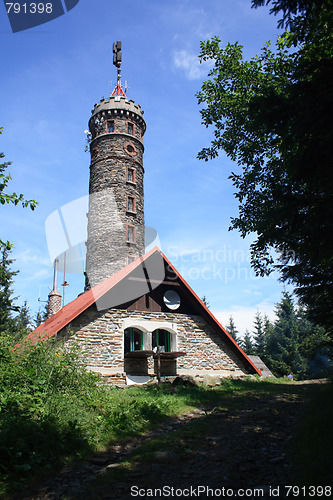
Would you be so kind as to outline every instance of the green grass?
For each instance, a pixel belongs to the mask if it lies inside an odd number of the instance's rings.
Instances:
[[[237,408],[242,397],[248,394],[258,398],[261,393],[282,393],[291,397],[300,392],[300,385],[285,383],[280,386],[279,381],[227,380],[220,385],[212,388],[202,387],[175,387],[164,383],[159,390],[156,386],[131,387],[123,390],[98,385],[96,376],[86,372],[76,351],[69,352],[45,343],[17,352],[12,351],[10,341],[0,337],[0,495],[22,488],[29,481],[38,479],[60,466],[105,450],[117,441],[143,433],[168,419],[201,406],[226,406],[230,409]],[[152,453],[149,448],[153,443],[143,453]]]

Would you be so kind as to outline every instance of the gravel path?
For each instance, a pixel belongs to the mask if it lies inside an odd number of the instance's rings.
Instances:
[[[156,429],[138,438],[126,441],[111,448],[107,453],[94,457],[93,461],[81,463],[73,467],[64,468],[43,486],[18,497],[21,500],[36,500],[81,499],[86,500],[105,499],[126,500],[136,498],[227,498],[238,496],[253,498],[272,499],[280,485],[279,498],[285,498],[283,492],[286,484],[295,485],[293,466],[289,458],[289,449],[308,396],[309,386],[303,384],[297,394],[282,394],[277,395],[256,393],[237,398],[238,403],[234,409],[225,409],[208,407],[195,410],[163,424]],[[185,430],[189,423],[199,419],[207,423],[200,438],[189,435],[185,432],[174,451],[160,449],[149,460],[145,454],[138,460],[130,472],[120,474],[117,479],[113,477],[121,467],[122,462],[126,461],[139,449],[141,445],[167,433],[172,443],[173,433],[180,429]],[[164,487],[164,496],[158,491]]]

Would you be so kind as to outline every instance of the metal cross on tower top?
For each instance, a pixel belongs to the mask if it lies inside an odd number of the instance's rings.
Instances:
[[[121,46],[122,46],[121,41],[116,41],[118,42],[113,43],[113,63],[117,68],[117,84],[111,95],[111,96],[120,95],[126,97],[126,96],[121,86],[121,63],[122,59]]]

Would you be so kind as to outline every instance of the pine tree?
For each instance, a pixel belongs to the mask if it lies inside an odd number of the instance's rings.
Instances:
[[[302,307],[297,311],[300,335],[299,338],[299,351],[308,361],[306,373],[306,377],[309,378],[326,377],[333,364],[333,359],[332,340],[331,336],[327,333],[323,327],[316,325],[309,321],[306,310]]]
[[[0,244],[0,249],[1,253],[0,258],[0,335],[4,333],[11,334],[15,333],[15,321],[12,316],[12,312],[18,312],[18,307],[14,306],[14,302],[15,298],[12,297],[12,291],[11,287],[13,283],[13,278],[17,273],[17,271],[12,271],[10,268],[13,261],[9,256],[10,248],[10,244]]]
[[[47,307],[47,303],[46,306],[45,305],[44,310],[40,309],[38,311],[35,315],[33,322],[35,327],[36,328],[46,320],[48,316]]]
[[[226,327],[226,329],[229,334],[236,342],[239,342],[237,335],[239,333],[237,329],[236,328],[232,315],[230,315],[229,323]]]
[[[14,318],[15,324],[15,337],[17,340],[23,337],[32,331],[32,320],[30,310],[27,304],[26,300],[23,305],[19,308],[19,312],[17,316]]]
[[[241,346],[244,351],[247,355],[251,355],[255,354],[255,348],[252,341],[252,337],[249,331],[247,329]]]
[[[307,361],[300,351],[300,332],[296,309],[292,297],[289,293],[284,292],[282,299],[276,306],[276,311],[277,319],[267,338],[267,357],[269,366],[276,375],[281,376],[287,375],[290,372],[297,374],[301,379],[305,376],[307,365]]]
[[[208,303],[207,299],[205,295],[203,295],[202,299],[201,299],[204,304],[208,309],[210,306],[209,301]]]
[[[255,354],[261,357],[263,359],[266,353],[266,339],[264,327],[264,320],[263,320],[260,312],[258,311],[255,316],[254,326],[254,330],[253,335],[255,343],[254,350],[255,350]]]

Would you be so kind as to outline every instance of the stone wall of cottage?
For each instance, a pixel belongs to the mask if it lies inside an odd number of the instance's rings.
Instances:
[[[172,340],[173,350],[184,351],[187,355],[177,358],[177,373],[187,373],[206,371],[218,371],[226,374],[244,374],[248,371],[239,357],[208,324],[201,316],[172,313],[133,312],[117,309],[112,309],[105,311],[97,311],[93,306],[76,318],[67,328],[58,333],[58,339],[66,339],[67,343],[76,342],[81,346],[87,365],[104,373],[124,372],[124,356],[123,352],[124,322],[128,326],[138,327],[144,323],[148,332],[157,328],[156,323],[163,323],[164,327],[168,324],[170,329],[176,332],[176,341]],[[144,336],[144,349],[151,349],[151,335],[146,332]],[[152,357],[149,361],[149,368],[154,372]]]

